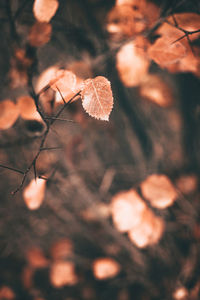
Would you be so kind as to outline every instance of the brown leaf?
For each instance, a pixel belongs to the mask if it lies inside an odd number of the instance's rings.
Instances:
[[[55,75],[55,76],[49,83],[52,89],[56,92],[55,101],[58,104],[63,104],[63,99],[61,98],[64,98],[65,102],[69,101],[72,96],[77,92],[77,83],[76,76],[73,72],[66,70],[58,70]],[[59,88],[59,92],[58,90]],[[62,97],[61,95],[62,93]]]
[[[33,12],[36,19],[40,22],[49,22],[51,19],[55,14],[58,8],[59,4],[60,3],[56,0],[35,0],[34,3],[33,8]]]
[[[145,40],[142,39],[144,38],[137,38],[137,39],[124,45],[117,54],[116,59],[116,66],[120,77],[125,86],[130,87],[136,86],[140,84],[143,79],[143,77],[147,74],[150,62],[150,61],[147,57],[144,50],[146,45],[145,44]]]
[[[50,250],[51,256],[53,259],[54,260],[61,260],[66,258],[71,255],[72,255],[73,251],[73,245],[71,240],[64,238],[55,242],[52,246]]]
[[[146,205],[139,195],[135,190],[131,189],[131,190],[119,192],[112,198],[111,207],[111,215],[112,213],[113,222],[116,228],[121,232],[125,232],[140,224],[143,216],[143,214],[146,209]]]
[[[51,283],[54,287],[58,288],[62,287],[66,285],[72,285],[76,284],[78,280],[77,276],[75,272],[75,267],[73,262],[67,261],[56,261],[51,265],[50,272],[50,279]]]
[[[18,105],[20,115],[23,119],[28,120],[35,120],[42,121],[40,114],[37,111],[33,98],[27,95],[26,96],[22,96],[17,98],[17,107]]]
[[[36,180],[34,179],[26,186],[23,192],[23,197],[25,202],[27,206],[30,210],[35,210],[39,208],[43,201],[45,193],[46,184],[46,180],[40,178],[36,178]]]
[[[83,107],[88,114],[94,118],[108,121],[110,113],[113,107],[113,97],[110,83],[105,77],[99,76],[93,79],[89,79],[84,82],[84,85],[81,92],[82,102]]]
[[[155,74],[147,74],[144,78],[139,88],[140,94],[143,97],[153,102],[162,107],[168,107],[172,104],[174,99],[173,98],[172,89],[169,84],[170,82],[169,83],[162,79],[162,77]]]
[[[29,44],[34,47],[40,47],[44,45],[49,42],[50,38],[51,38],[52,28],[51,24],[44,22],[36,22],[31,28],[28,36]]]
[[[174,19],[174,17],[179,27],[184,30],[189,32],[196,31],[200,29],[200,15],[196,13],[192,13],[188,12],[186,13],[178,13],[173,15],[175,16],[169,16],[167,19],[168,22],[173,25],[175,24]],[[190,39],[192,40],[196,39],[200,36],[200,32],[197,32],[197,33],[190,35]],[[181,31],[181,35],[184,35],[184,32]]]
[[[148,53],[149,57],[153,60],[161,67],[165,67],[178,61],[185,57],[187,54],[187,50],[185,46],[180,42],[179,41],[175,42],[176,38],[172,36],[164,36],[159,38],[158,38],[155,43],[148,48]]]
[[[96,259],[93,263],[93,271],[95,278],[99,279],[97,280],[102,280],[114,277],[118,274],[120,270],[120,266],[116,261],[111,258],[107,257],[103,258],[100,258]]]
[[[163,209],[172,205],[177,197],[177,193],[169,178],[165,175],[159,174],[153,174],[146,178],[147,179],[141,183],[141,187],[142,193],[145,198],[150,201],[151,205],[157,208],[162,209]]]
[[[10,100],[5,100],[1,102],[0,103],[0,130],[4,130],[10,128],[16,121],[19,115],[19,110],[16,104]]]
[[[147,209],[146,209],[141,222],[140,224],[132,228],[128,233],[128,235],[130,239],[137,247],[142,248],[152,245],[157,243],[161,237],[164,229],[164,223],[162,219],[154,215],[154,214],[151,210]]]
[[[28,249],[26,253],[26,259],[29,264],[32,268],[44,268],[48,266],[48,261],[46,257],[45,257],[43,252],[40,248],[36,247],[35,247]]]

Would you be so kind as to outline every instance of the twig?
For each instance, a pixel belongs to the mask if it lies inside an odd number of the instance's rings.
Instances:
[[[18,169],[11,167],[10,167],[0,164],[0,167],[3,168],[16,172],[22,174],[24,174],[24,172]]]

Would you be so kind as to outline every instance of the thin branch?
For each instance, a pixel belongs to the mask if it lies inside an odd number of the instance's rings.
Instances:
[[[10,167],[0,164],[0,167],[3,168],[16,172],[22,174],[24,174],[24,172],[18,169],[11,167]]]
[[[34,90],[32,90],[32,94],[35,100],[35,102],[37,105],[37,107],[38,111],[45,122],[47,127],[44,133],[38,150],[35,156],[32,161],[24,172],[19,171],[22,175],[23,173],[23,177],[20,184],[15,191],[12,192],[13,195],[20,191],[24,184],[26,178],[32,167],[34,168],[35,165],[38,158],[40,154],[43,150],[50,150],[52,149],[43,147],[49,132],[50,128],[57,119],[59,116],[68,105],[78,96],[79,96],[81,91],[77,92],[74,96],[72,96],[70,100],[59,110],[54,119],[49,122],[46,120],[44,115],[42,114],[41,114],[38,103],[38,97],[34,92]],[[34,169],[35,177],[36,175],[36,169]]]

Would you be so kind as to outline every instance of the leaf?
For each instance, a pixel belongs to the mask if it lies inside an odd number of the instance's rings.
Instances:
[[[51,283],[54,287],[58,288],[62,287],[66,285],[73,285],[77,283],[78,279],[76,274],[75,273],[75,267],[73,262],[67,261],[59,261],[59,260],[52,263],[50,270],[50,279]]]
[[[94,118],[108,121],[109,119],[110,112],[112,111],[113,105],[113,97],[110,83],[106,78],[102,76],[98,76],[97,78],[91,79],[86,80],[82,89],[81,92],[82,103],[83,107],[88,114]]]
[[[143,217],[141,223],[137,226],[133,227],[128,233],[129,238],[137,247],[142,248],[155,244],[158,242],[162,235],[164,230],[164,224],[163,220],[155,215],[151,210],[147,209],[143,215]]]
[[[190,32],[194,31],[198,31],[200,28],[200,15],[196,13],[193,13],[186,12],[182,13],[178,13],[173,15],[173,17],[171,16],[168,17],[167,20],[169,22],[173,25],[175,25],[174,19],[174,17],[179,27],[184,30]],[[197,33],[190,35],[190,39],[192,40],[196,39],[200,36],[200,32],[197,32]],[[185,35],[184,34],[181,30],[181,35]]]
[[[116,228],[121,232],[126,232],[131,229],[135,226],[140,225],[143,214],[146,209],[146,206],[144,202],[139,195],[135,190],[131,189],[131,190],[119,192],[112,198],[111,207],[111,211],[113,222]]]
[[[34,210],[38,209],[41,205],[43,201],[45,193],[46,184],[46,180],[42,179],[37,177],[36,180],[34,179],[26,186],[23,192],[23,198],[27,206],[30,210]]]
[[[143,77],[147,74],[150,63],[150,60],[148,59],[146,54],[144,50],[147,45],[147,44],[146,40],[141,37],[136,39],[135,40],[124,45],[117,54],[116,59],[116,67],[119,73],[120,78],[124,85],[128,87],[131,87],[139,85],[143,79]]]
[[[10,128],[16,121],[19,115],[19,110],[16,104],[10,100],[5,100],[1,102],[0,103],[0,130],[4,130]]]
[[[29,44],[34,47],[40,47],[44,45],[49,42],[50,38],[51,38],[52,28],[51,24],[44,22],[36,22],[31,28],[28,36]]]
[[[19,109],[20,117],[26,120],[35,120],[42,121],[40,114],[37,111],[33,98],[27,95],[28,96],[22,96],[17,98],[17,105]]]
[[[148,53],[149,57],[153,60],[161,67],[165,67],[178,61],[185,57],[187,54],[187,50],[185,46],[180,42],[179,41],[175,42],[176,38],[172,36],[164,36],[159,38],[158,38],[155,43],[148,48]]]
[[[107,257],[103,258],[100,258],[96,259],[93,263],[93,273],[96,279],[101,280],[114,277],[118,274],[120,270],[120,266],[114,259]]]
[[[159,76],[156,74],[152,74],[148,73],[144,78],[139,88],[140,96],[145,98],[149,100],[162,107],[168,107],[172,105],[174,98],[173,100],[172,88],[170,85],[170,81],[165,78],[165,81],[159,74]]]
[[[146,178],[147,179],[141,183],[141,190],[143,195],[151,204],[153,206],[160,209],[163,209],[172,205],[177,197],[177,193],[169,178],[165,175],[159,174],[153,174]]]
[[[56,92],[55,102],[63,104],[63,99],[62,99],[63,97],[66,103],[77,91],[77,83],[76,76],[73,72],[66,70],[58,70],[56,73],[55,78],[52,78],[52,79],[49,84],[50,84],[51,88]],[[62,97],[61,95],[62,93]]]
[[[51,19],[55,14],[58,8],[59,4],[60,3],[56,0],[35,0],[34,2],[33,9],[33,13],[36,19],[40,22],[49,22]]]

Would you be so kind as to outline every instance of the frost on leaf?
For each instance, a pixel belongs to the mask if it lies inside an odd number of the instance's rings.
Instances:
[[[51,265],[50,272],[50,280],[52,285],[57,288],[60,288],[66,285],[73,285],[77,283],[78,279],[75,273],[75,268],[73,262],[65,261],[56,261]]]
[[[0,130],[4,130],[9,128],[12,127],[18,118],[19,114],[19,112],[18,108],[16,104],[10,100],[5,100],[1,102],[0,103]]]
[[[145,198],[150,201],[151,205],[157,208],[162,209],[171,206],[174,202],[177,196],[177,193],[174,187],[169,178],[165,175],[158,174],[154,174],[149,176],[146,180],[141,183],[141,187],[142,193]]]
[[[40,22],[49,22],[51,19],[55,14],[58,8],[59,4],[60,3],[56,0],[35,0],[34,3],[33,8],[33,12],[36,19]]]
[[[143,79],[143,77],[147,74],[150,62],[146,55],[144,50],[146,46],[146,40],[145,40],[141,37],[132,42],[130,42],[124,45],[117,54],[116,59],[116,66],[119,73],[120,78],[124,84],[125,86],[130,87],[136,86],[140,84]]]
[[[22,96],[17,99],[17,105],[19,109],[19,113],[22,118],[26,120],[36,120],[40,121],[42,120],[40,115],[37,111],[33,98],[27,95],[28,96]]]
[[[35,210],[39,208],[43,201],[45,193],[46,184],[46,180],[42,179],[37,177],[36,180],[34,179],[26,186],[23,192],[23,198],[27,206],[30,210]]]
[[[113,97],[110,83],[105,77],[99,76],[93,79],[89,79],[84,82],[84,85],[81,92],[82,103],[83,107],[88,114],[93,117],[97,119],[104,120],[108,121],[110,113],[113,107]]]
[[[36,22],[31,28],[28,36],[29,44],[34,47],[40,47],[44,45],[49,42],[50,38],[51,38],[52,28],[51,24],[44,22]]]
[[[141,222],[140,225],[133,227],[128,233],[128,235],[130,239],[137,247],[142,248],[146,247],[146,246],[155,244],[158,242],[162,235],[164,228],[164,223],[162,219],[154,215],[152,211],[148,209],[147,209],[144,214]]]
[[[111,207],[111,212],[113,220],[113,222],[116,228],[121,232],[126,232],[141,223],[141,220],[143,216],[144,211],[146,210],[146,206],[145,204],[139,195],[136,191],[131,189],[132,190],[126,191],[122,191],[117,194],[112,198]]]
[[[114,260],[111,258],[107,257],[105,258],[99,258],[94,261],[93,264],[92,269],[93,267],[93,273],[96,279],[101,280],[103,280],[114,277],[120,272],[120,265]]]

